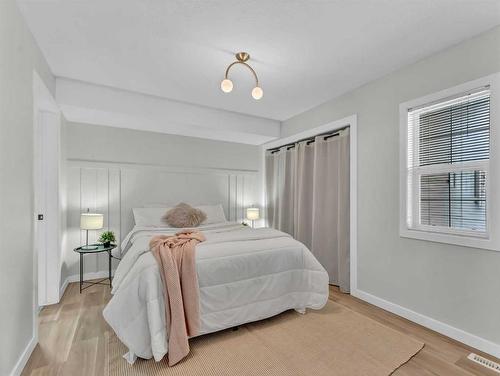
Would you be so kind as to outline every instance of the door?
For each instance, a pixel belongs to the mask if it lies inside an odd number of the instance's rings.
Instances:
[[[37,256],[38,286],[38,306],[57,303],[59,299],[61,253],[60,244],[60,201],[59,196],[60,124],[60,115],[54,112],[39,110],[36,117],[37,121],[35,129],[35,212],[36,219],[35,232],[35,251]]]

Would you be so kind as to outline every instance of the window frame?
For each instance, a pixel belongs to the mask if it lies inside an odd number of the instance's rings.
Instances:
[[[491,250],[500,251],[500,226],[500,194],[494,194],[500,191],[500,169],[499,156],[497,150],[499,146],[497,134],[500,122],[500,72],[428,95],[399,104],[400,116],[400,237],[432,241]],[[489,160],[470,161],[447,164],[425,166],[413,168],[412,188],[408,189],[408,176],[410,172],[408,166],[409,155],[408,144],[408,137],[409,125],[408,112],[412,109],[445,101],[475,91],[483,87],[489,87],[490,93],[490,155]],[[419,212],[419,183],[421,174],[447,173],[454,171],[464,171],[464,168],[468,171],[481,170],[486,172],[487,176],[486,187],[486,232],[472,230],[452,228],[441,226],[420,225]],[[414,129],[412,158],[415,158],[418,152],[418,129]]]

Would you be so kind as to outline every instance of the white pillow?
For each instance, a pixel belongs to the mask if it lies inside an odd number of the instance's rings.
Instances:
[[[143,208],[133,208],[133,213],[136,226],[143,226],[166,227],[168,226],[162,219],[166,212],[172,208],[166,205],[168,204],[154,204],[157,206],[152,207],[153,204],[148,204],[148,206]],[[194,208],[202,210],[206,214],[207,218],[202,224],[211,224],[215,223],[226,222],[227,220],[225,216],[223,208],[221,204],[217,204],[215,205],[205,205],[193,206]]]
[[[149,207],[147,208],[133,208],[134,221],[137,226],[144,226],[165,227],[169,227],[162,219],[163,215],[171,208],[163,207]]]
[[[150,203],[142,205],[144,206],[142,207],[146,208],[171,208],[175,206],[176,204],[158,203]]]
[[[196,209],[200,209],[201,210],[206,214],[207,218],[202,224],[210,224],[215,223],[226,222],[226,219],[223,208],[221,204],[216,204],[218,205],[205,205],[195,206]]]

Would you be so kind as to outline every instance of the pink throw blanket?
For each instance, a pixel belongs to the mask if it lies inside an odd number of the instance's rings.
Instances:
[[[160,268],[164,289],[167,330],[169,336],[168,341],[168,363],[171,367],[184,358],[189,352],[188,338],[194,336],[198,333],[200,324],[199,319],[199,289],[195,261],[195,248],[197,244],[205,240],[204,234],[196,230],[184,230],[172,236],[161,235],[153,237],[150,242],[150,248]]]

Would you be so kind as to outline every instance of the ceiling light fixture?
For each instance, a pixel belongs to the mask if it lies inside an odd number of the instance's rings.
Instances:
[[[256,73],[252,67],[246,63],[249,60],[250,56],[247,52],[240,52],[235,55],[236,56],[236,60],[228,66],[225,73],[225,77],[221,83],[221,90],[225,93],[230,93],[233,88],[233,82],[228,78],[228,74],[231,67],[237,64],[241,64],[247,67],[252,73],[255,79],[256,85],[251,92],[252,96],[255,100],[260,100],[263,96],[263,91],[259,84],[258,78]]]

